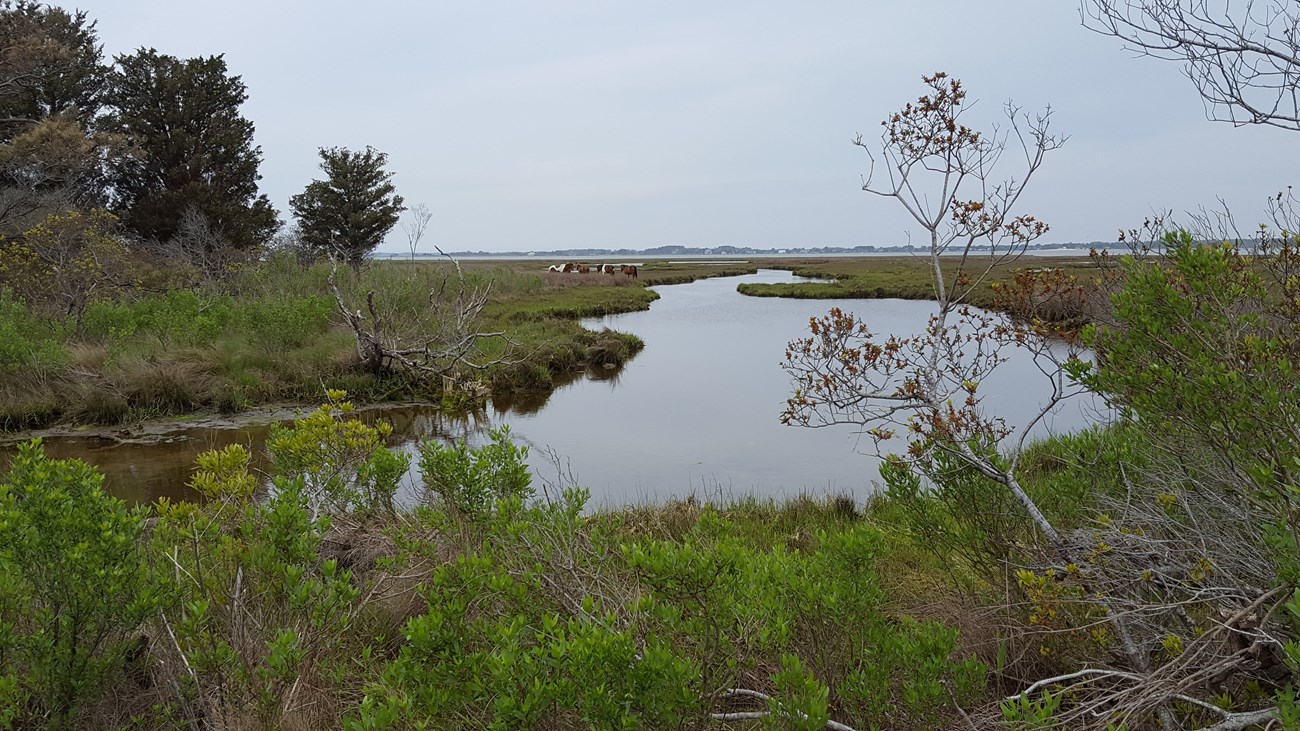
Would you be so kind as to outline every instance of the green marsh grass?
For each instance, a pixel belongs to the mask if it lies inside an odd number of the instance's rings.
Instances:
[[[783,261],[772,263],[772,268],[788,269],[798,276],[832,280],[827,282],[807,282],[766,284],[750,283],[738,285],[738,292],[749,296],[815,299],[891,298],[920,300],[934,298],[933,275],[928,261],[919,257],[901,256],[880,256],[855,258]],[[1015,261],[994,267],[989,277],[973,291],[970,304],[987,307],[995,304],[991,284],[1010,282],[1018,270],[1045,268],[1061,268],[1067,273],[1090,279],[1096,273],[1089,257],[1023,257]],[[949,280],[956,275],[956,261],[946,261],[942,264]],[[980,263],[978,259],[973,259],[971,270]]]

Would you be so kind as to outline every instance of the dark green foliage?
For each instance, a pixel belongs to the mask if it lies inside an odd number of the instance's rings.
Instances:
[[[1125,476],[1146,470],[1145,453],[1150,448],[1146,433],[1138,423],[1119,421],[1105,426],[1096,426],[1074,433],[1055,435],[1048,439],[1028,445],[1020,461],[1020,478],[1026,489],[1054,523],[1064,531],[1087,525],[1094,516],[1097,498],[1103,496],[1118,498],[1126,494]]]
[[[586,516],[587,492],[571,488],[533,502],[524,450],[499,431],[485,447],[429,450],[424,477],[463,504],[395,512],[391,497],[407,461],[380,445],[387,428],[353,420],[340,393],[328,405],[272,437],[272,486],[261,498],[247,451],[239,444],[201,455],[191,484],[203,502],[160,502],[150,535],[141,536],[142,515],[102,496],[98,475],[81,463],[47,461],[33,444],[23,449],[0,495],[0,724],[47,722],[72,727],[118,727],[86,704],[109,682],[122,683],[122,653],[130,647],[154,682],[142,687],[115,685],[149,727],[215,724],[222,727],[322,728],[679,729],[716,728],[718,711],[769,712],[764,728],[820,728],[831,718],[861,727],[932,728],[946,721],[944,681],[963,704],[980,694],[985,669],[958,654],[956,630],[889,612],[876,563],[889,548],[880,531],[844,512],[811,503],[769,519],[753,504],[731,516],[695,505],[674,537],[652,538],[618,515]],[[74,656],[91,658],[81,673],[56,650],[68,631],[34,631],[66,617],[80,628],[109,627],[104,642]],[[804,536],[789,548],[770,536],[792,529]],[[361,562],[347,548],[368,544],[375,558]]]
[[[195,210],[231,249],[244,252],[264,245],[280,224],[267,196],[258,194],[261,149],[253,144],[254,124],[238,112],[248,95],[240,77],[230,75],[222,55],[182,60],[147,48],[132,54],[118,56],[104,98],[110,110],[103,122],[104,129],[122,135],[136,150],[137,155],[117,161],[110,172],[113,192],[112,208],[124,225],[143,237],[163,241],[175,236],[187,211]]]
[[[887,616],[873,563],[884,545],[874,528],[846,524],[811,536],[807,552],[750,543],[734,521],[705,509],[682,538],[658,540],[607,530],[581,516],[586,493],[567,490],[559,500],[490,516],[472,548],[437,569],[422,592],[428,608],[407,623],[408,642],[371,687],[348,725],[352,729],[455,728],[693,729],[715,727],[710,714],[721,708],[771,711],[767,728],[822,728],[829,717],[859,727],[932,728],[942,719],[946,695],[940,681],[948,680],[959,698],[968,701],[982,689],[984,669],[977,661],[954,659],[956,632],[937,624]],[[734,687],[755,688],[773,699],[766,705],[755,696],[726,694]]]
[[[1300,503],[1300,389],[1296,389],[1300,308],[1296,239],[1285,232],[1278,248],[1264,256],[1247,257],[1231,244],[1204,245],[1183,230],[1165,235],[1161,256],[1142,251],[1119,262],[1125,284],[1112,298],[1114,322],[1084,329],[1085,341],[1099,351],[1098,364],[1075,363],[1071,375],[1104,395],[1143,431],[1139,457],[1147,463],[1126,486],[1124,501],[1111,501],[1117,514],[1098,516],[1102,526],[1114,520],[1131,534],[1163,539],[1162,553],[1168,563],[1182,558],[1185,574],[1196,580],[1212,575],[1214,585],[1244,585],[1248,597],[1273,583],[1290,595],[1300,577],[1296,505]],[[1300,603],[1293,599],[1279,615],[1290,627],[1272,629],[1284,638],[1300,635]],[[1283,685],[1278,696],[1282,716],[1294,715],[1291,687]],[[1221,631],[1220,621],[1214,616],[1193,629],[1192,635]],[[1182,653],[1182,638],[1171,633],[1162,644],[1168,653]],[[1283,639],[1290,666],[1300,663],[1300,647]],[[1179,606],[1180,618],[1193,614],[1190,600]],[[1107,561],[1098,561],[1094,570],[1107,568]]]
[[[132,633],[158,606],[140,542],[145,510],[127,508],[121,500],[104,495],[102,476],[84,462],[46,459],[38,440],[21,446],[9,472],[0,482],[0,697],[6,710],[0,710],[0,723],[36,723],[39,719],[55,728],[75,727],[78,709],[118,673],[135,643]]]
[[[873,564],[883,549],[882,535],[873,527],[853,524],[814,533],[808,551],[792,551],[778,546],[758,551],[738,535],[736,523],[706,511],[693,529],[679,541],[643,541],[623,547],[627,563],[638,572],[648,622],[702,664],[702,687],[726,687],[745,666],[715,661],[727,658],[764,658],[764,665],[794,654],[816,681],[828,687],[832,717],[865,728],[888,720],[894,727],[931,727],[946,695],[939,681],[948,677],[963,698],[982,688],[984,668],[974,660],[949,661],[956,648],[957,632],[935,622],[895,621],[882,610],[886,600]],[[816,696],[806,684],[797,696],[812,704],[801,709],[811,715],[817,710]],[[785,683],[793,682],[791,667],[784,668]]]
[[[1168,255],[1158,260],[1132,259],[1125,263],[1126,285],[1113,299],[1116,326],[1086,329],[1084,338],[1104,356],[1099,366],[1078,363],[1074,375],[1144,424],[1146,431],[1185,461],[1213,489],[1241,490],[1294,530],[1300,436],[1295,425],[1300,409],[1300,390],[1296,386],[1300,320],[1293,309],[1293,280],[1278,290],[1253,262],[1229,246],[1198,246],[1185,231],[1167,236]],[[1279,257],[1295,257],[1285,249]]]
[[[83,335],[89,340],[119,347],[133,340],[141,340],[154,348],[210,346],[223,336],[245,338],[262,351],[274,355],[307,344],[328,328],[334,305],[325,297],[237,300],[230,296],[185,290],[174,290],[161,296],[120,303],[99,303],[89,307],[83,322]]]
[[[1300,411],[1300,389],[1296,389],[1296,342],[1300,342],[1300,319],[1295,312],[1295,277],[1290,277],[1279,287],[1261,272],[1261,266],[1229,246],[1199,246],[1182,231],[1165,237],[1169,254],[1160,259],[1134,258],[1123,264],[1127,278],[1125,288],[1113,297],[1115,325],[1087,329],[1083,337],[1103,355],[1099,366],[1079,363],[1073,375],[1137,420],[1164,451],[1177,456],[1197,489],[1225,490],[1256,502],[1266,514],[1294,533],[1297,529],[1295,506],[1300,495],[1300,436],[1294,416]],[[1297,258],[1293,249],[1285,246],[1275,259],[1262,261],[1262,267],[1286,267]]]
[[[286,349],[304,346],[327,329],[334,311],[334,303],[324,296],[317,296],[292,299],[263,300],[237,304],[234,309],[234,323],[239,332],[243,333],[259,348],[274,355],[281,353]]]
[[[229,297],[205,295],[189,290],[173,290],[161,296],[120,303],[97,303],[89,307],[83,321],[83,334],[93,341],[116,343],[135,337],[155,339],[160,346],[180,345],[185,346],[207,345],[213,342],[231,322],[233,307]]]
[[[612,627],[614,620],[590,602],[585,613],[560,612],[540,599],[540,576],[514,576],[492,553],[464,556],[436,570],[423,593],[429,609],[406,624],[407,644],[362,701],[348,729],[458,728],[525,729],[551,728],[563,718],[575,728],[598,729],[674,728],[684,726],[690,715],[698,715],[700,702],[692,693],[697,671],[692,663],[676,655],[664,640],[653,636],[640,642],[634,631]]]
[[[326,180],[313,180],[302,193],[291,197],[290,206],[298,222],[303,244],[323,254],[338,256],[356,269],[381,242],[398,221],[399,215],[404,209],[402,196],[396,194],[391,179],[395,173],[384,170],[388,155],[367,146],[364,151],[355,152],[342,148],[321,148],[319,152]]]
[[[322,554],[322,544],[331,528],[331,519],[315,512],[302,479],[277,479],[271,496],[265,502],[252,502],[255,479],[248,473],[248,454],[240,445],[201,455],[193,485],[205,498],[204,505],[165,502],[158,507],[160,517],[151,546],[158,555],[170,555],[175,569],[172,600],[161,618],[190,671],[174,680],[181,693],[171,700],[192,719],[213,713],[221,726],[235,724],[252,715],[266,728],[280,727],[280,718],[303,701],[294,700],[338,664],[341,638],[347,636],[360,592],[350,572]],[[209,710],[210,695],[220,697],[220,704]]]

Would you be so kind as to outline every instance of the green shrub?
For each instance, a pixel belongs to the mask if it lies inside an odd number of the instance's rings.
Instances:
[[[509,428],[505,426],[489,431],[489,443],[472,449],[463,441],[452,448],[435,441],[427,441],[420,445],[420,469],[426,486],[436,497],[441,506],[457,516],[475,520],[483,519],[499,504],[528,501],[534,494],[527,463],[528,448],[514,445],[509,438]]]
[[[883,544],[879,531],[864,525],[851,525],[837,531],[818,531],[808,552],[789,551],[779,546],[760,552],[733,534],[733,524],[705,510],[696,528],[679,541],[644,541],[624,547],[626,558],[641,579],[641,604],[659,635],[677,638],[678,646],[691,648],[686,655],[702,659],[702,688],[725,687],[738,681],[744,663],[726,663],[726,658],[748,658],[748,662],[771,667],[787,655],[799,658],[801,668],[827,687],[835,718],[866,727],[888,724],[892,727],[930,728],[947,699],[941,680],[950,679],[959,698],[969,699],[982,690],[986,670],[976,659],[950,660],[956,649],[957,632],[937,622],[895,621],[884,610],[886,599],[873,567]],[[786,698],[810,716],[818,709],[814,685],[794,682],[796,673],[788,662],[772,683],[802,690]]]
[[[60,365],[67,361],[68,353],[60,341],[61,335],[59,328],[29,314],[26,305],[12,298],[8,290],[0,290],[0,374],[8,374]]]
[[[113,345],[139,337],[155,341],[159,347],[177,346],[201,346],[210,344],[230,325],[233,308],[232,300],[227,296],[204,294],[185,289],[171,291],[159,296],[144,297],[135,301],[118,303],[99,302],[89,306],[83,319],[82,332],[86,337]]]
[[[274,426],[266,442],[278,476],[302,479],[306,495],[316,508],[338,512],[360,511],[393,513],[393,499],[401,479],[409,468],[409,457],[390,451],[383,446],[383,441],[392,431],[390,424],[382,422],[372,427],[350,416],[354,410],[343,391],[329,391],[330,402],[288,427]]]
[[[322,542],[332,526],[328,515],[317,515],[301,479],[278,478],[266,502],[252,502],[256,480],[248,471],[249,454],[241,445],[201,455],[192,486],[206,498],[204,504],[161,502],[151,548],[174,567],[173,598],[161,617],[189,671],[175,678],[181,693],[175,703],[191,709],[186,715],[210,715],[222,728],[242,724],[250,714],[265,728],[277,728],[286,714],[303,703],[303,695],[351,661],[340,655],[341,644],[348,635],[362,591],[348,571],[321,555]],[[214,692],[219,702],[210,705]]]
[[[1006,575],[1008,563],[1034,535],[1028,516],[1004,486],[969,468],[948,450],[933,450],[934,458],[915,465],[896,457],[887,458],[880,468],[880,474],[887,488],[885,496],[903,514],[905,526],[918,543],[943,561],[960,561],[987,581],[996,582]],[[998,455],[990,454],[989,458],[997,465],[1007,463]]]
[[[290,299],[273,299],[242,302],[235,307],[232,319],[234,326],[256,346],[269,353],[283,353],[286,349],[300,347],[310,342],[329,327],[334,305],[328,297],[318,296]]]
[[[539,729],[546,728],[622,729],[679,727],[702,712],[697,666],[674,650],[667,637],[648,636],[623,622],[593,597],[573,597],[576,605],[555,594],[550,583],[561,576],[544,576],[535,565],[554,547],[582,543],[580,515],[586,494],[574,490],[555,503],[532,506],[484,524],[489,536],[481,546],[437,568],[420,591],[428,609],[406,623],[407,643],[370,688],[348,724],[348,729],[449,728]]]
[[[21,446],[7,474],[0,482],[0,696],[8,696],[8,723],[46,723],[54,728],[75,727],[78,711],[120,670],[134,644],[132,634],[142,621],[156,611],[159,597],[152,584],[140,543],[145,510],[127,508],[123,501],[105,495],[102,476],[82,461],[46,459],[38,439]]]

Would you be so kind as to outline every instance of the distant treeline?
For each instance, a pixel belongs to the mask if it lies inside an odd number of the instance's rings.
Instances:
[[[594,248],[564,249],[549,251],[507,251],[503,252],[473,251],[451,252],[450,256],[532,256],[544,258],[633,256],[638,257],[673,256],[749,256],[753,255],[772,256],[787,255],[796,256],[825,254],[922,253],[929,250],[916,246],[873,246],[839,247],[835,246],[815,247],[762,248],[726,246],[714,247],[694,247],[671,245],[640,249],[610,249]],[[1068,249],[1089,250],[1093,248],[1100,249],[1117,246],[1116,242],[1098,242],[1078,243],[1064,243],[1030,244],[1025,248],[1029,251]],[[394,252],[376,252],[376,256],[382,258],[407,258],[410,254]],[[975,246],[973,250],[988,251],[989,247]]]

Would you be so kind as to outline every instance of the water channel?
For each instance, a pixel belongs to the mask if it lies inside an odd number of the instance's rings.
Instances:
[[[429,438],[482,440],[487,427],[509,423],[515,440],[528,445],[537,482],[558,483],[571,477],[591,491],[593,506],[656,502],[689,495],[717,501],[744,496],[789,497],[802,493],[850,493],[862,500],[876,488],[878,458],[870,454],[874,444],[851,427],[811,429],[782,426],[777,419],[791,386],[780,364],[787,342],[806,333],[809,319],[837,306],[860,316],[878,333],[919,333],[932,310],[932,302],[896,300],[804,300],[746,297],[735,292],[739,282],[784,282],[796,279],[787,271],[763,270],[755,275],[711,279],[657,288],[662,297],[648,310],[586,321],[587,328],[608,327],[641,336],[647,347],[622,369],[581,374],[545,398],[499,399],[478,415],[451,417],[430,406],[410,405],[367,410],[364,419],[383,418],[394,425],[392,446],[414,453],[419,442]],[[292,412],[270,413],[258,423],[209,421],[197,427],[154,430],[145,437],[57,437],[44,440],[50,456],[84,458],[104,471],[109,491],[135,502],[148,502],[164,495],[183,498],[195,454],[234,442],[249,444],[262,467],[261,446],[272,421],[292,419]],[[1003,415],[1011,426],[1027,423],[1050,393],[1050,386],[1027,355],[1019,351],[981,386],[985,409]],[[1037,426],[1034,435],[1076,430],[1103,418],[1094,400],[1076,397]],[[416,475],[408,475],[408,496],[415,493]]]

